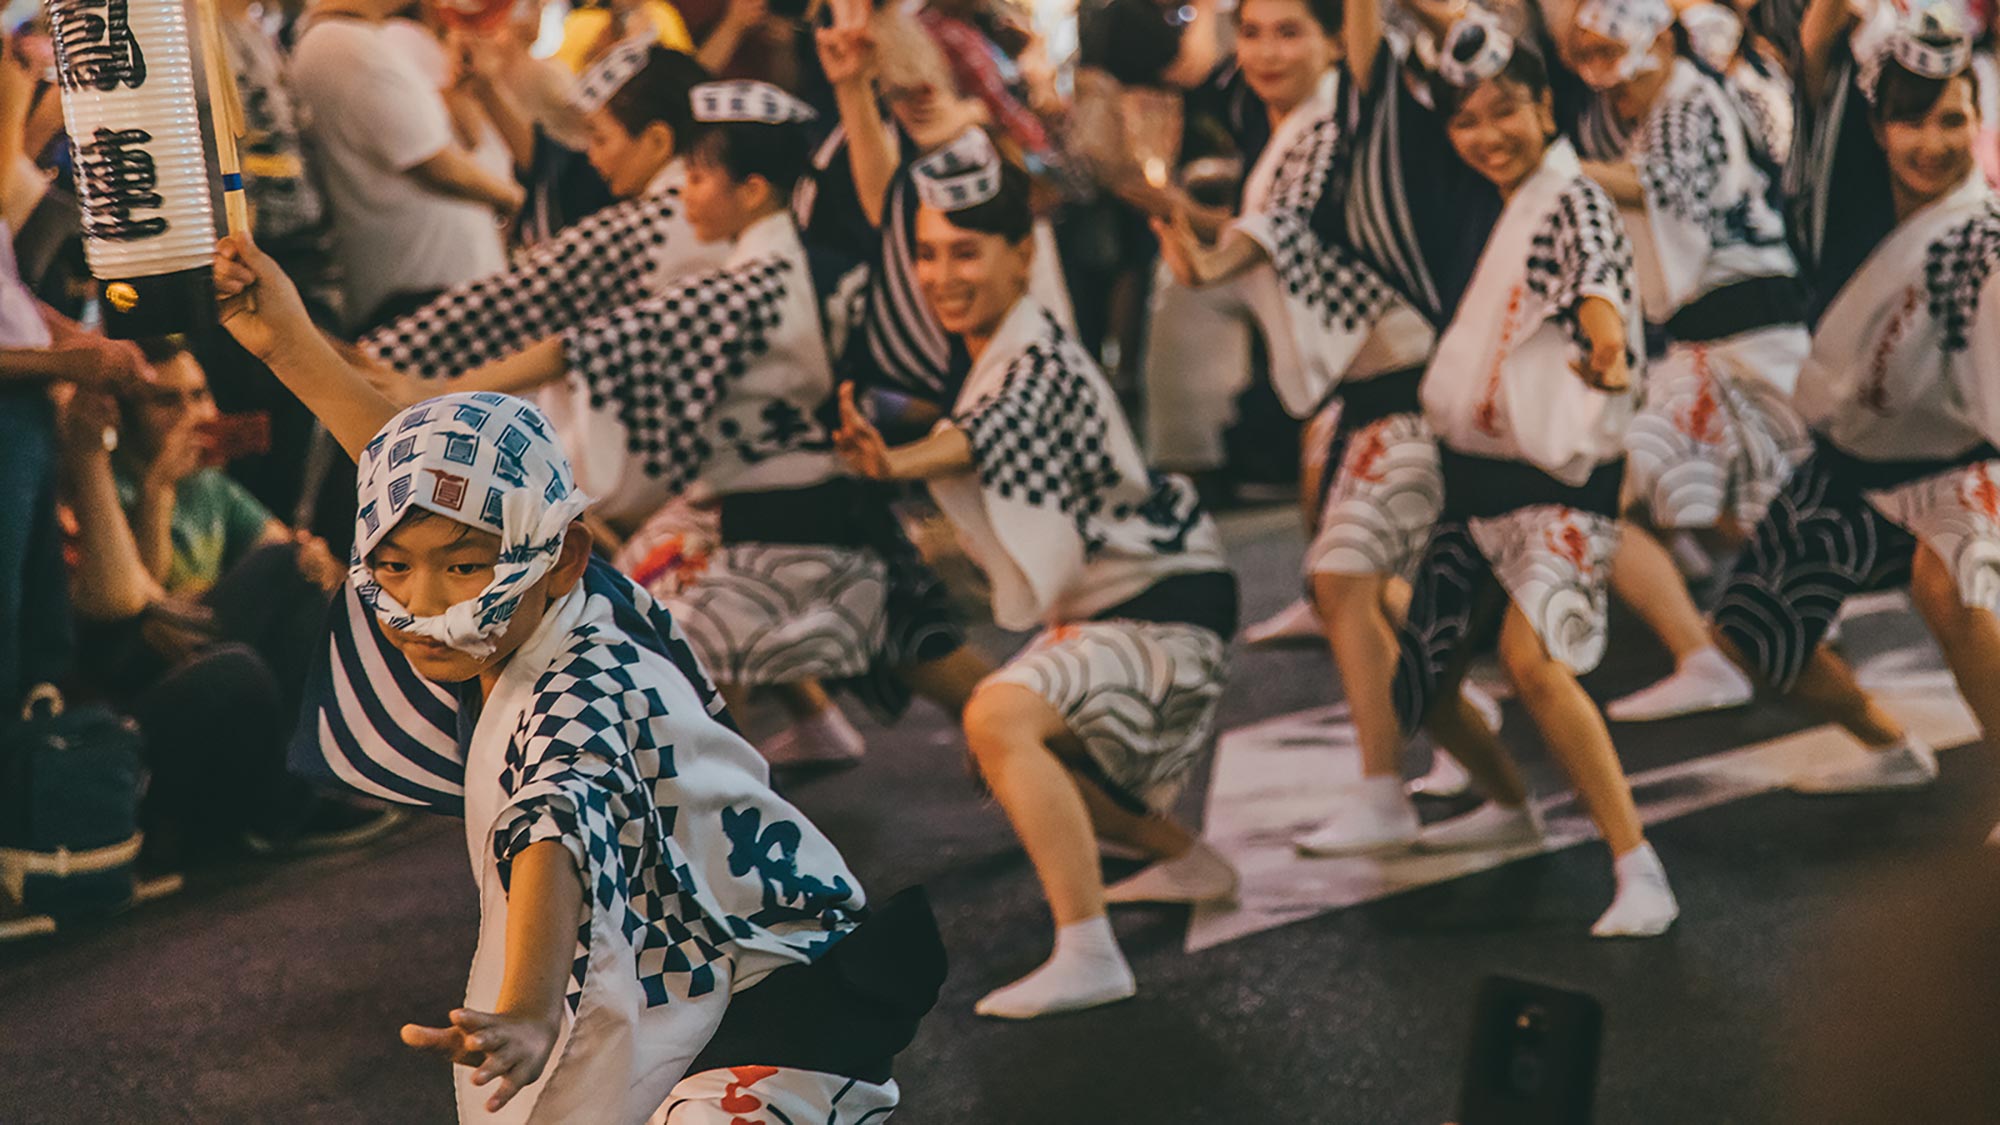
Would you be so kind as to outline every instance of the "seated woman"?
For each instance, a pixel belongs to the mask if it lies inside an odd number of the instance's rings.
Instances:
[[[2000,726],[2000,634],[1994,616],[2000,597],[2000,497],[1993,480],[2000,468],[2000,202],[1976,166],[1973,148],[1980,121],[1968,41],[1934,8],[1919,12],[1883,46],[1867,109],[1892,192],[1888,215],[1853,214],[1838,198],[1824,217],[1830,229],[1869,229],[1888,221],[1892,229],[1826,307],[1799,379],[1796,404],[1814,433],[1815,452],[1791,477],[1733,572],[1715,620],[1723,645],[1755,678],[1836,719],[1873,753],[1860,764],[1802,778],[1793,787],[1816,794],[1921,787],[1938,774],[1934,755],[1863,691],[1825,637],[1847,596],[1906,584],[1982,730],[1991,738]]]
[[[1445,487],[1444,513],[1428,546],[1403,634],[1395,698],[1405,726],[1452,718],[1463,709],[1455,694],[1473,645],[1498,617],[1500,658],[1552,756],[1568,771],[1614,858],[1618,895],[1591,932],[1598,937],[1651,937],[1667,930],[1679,913],[1662,865],[1646,838],[1603,718],[1576,679],[1599,663],[1606,645],[1607,585],[1615,543],[1625,430],[1637,400],[1631,376],[1640,337],[1630,246],[1612,200],[1585,174],[1571,145],[1557,137],[1546,70],[1539,56],[1484,19],[1460,19],[1445,36],[1434,97],[1457,158],[1489,182],[1504,203],[1426,373],[1420,398],[1438,442]],[[1432,843],[1494,839],[1497,826],[1536,822],[1512,762],[1485,727],[1456,721],[1454,751],[1500,806],[1483,808],[1426,833]]]
[[[1034,253],[1027,173],[1000,160],[982,133],[974,133],[919,164],[918,281],[942,322],[965,345],[973,363],[947,419],[920,442],[889,448],[844,386],[838,447],[855,473],[881,480],[923,481],[993,585],[995,619],[1009,629],[1045,628],[1022,653],[978,685],[965,712],[968,746],[1028,851],[1057,924],[1053,956],[1035,972],[979,1001],[979,1014],[1019,1020],[1130,997],[1136,986],[1104,912],[1108,901],[1194,901],[1231,895],[1236,879],[1228,864],[1163,814],[1211,735],[1237,612],[1237,586],[1222,557],[1218,534],[1186,480],[1149,472],[1112,390],[1070,335],[1026,294]],[[1092,820],[1102,836],[1140,847],[1161,861],[1106,894],[1099,871]]]

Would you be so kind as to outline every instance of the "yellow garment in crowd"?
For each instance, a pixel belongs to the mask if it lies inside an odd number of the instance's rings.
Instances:
[[[614,16],[608,8],[579,8],[571,9],[564,19],[563,40],[553,56],[575,73],[581,74],[593,59],[606,32],[611,27]],[[678,8],[665,0],[644,0],[637,13],[658,29],[660,45],[669,49],[691,54],[695,51],[695,46]]]

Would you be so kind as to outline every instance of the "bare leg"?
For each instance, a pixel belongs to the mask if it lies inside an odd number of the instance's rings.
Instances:
[[[1712,644],[1702,614],[1694,603],[1682,577],[1665,548],[1649,531],[1627,520],[1620,525],[1621,538],[1614,558],[1611,583],[1614,593],[1632,610],[1671,653],[1677,664]]]
[[[1476,709],[1453,686],[1453,690],[1442,696],[1427,718],[1425,726],[1437,743],[1465,767],[1477,789],[1498,805],[1511,808],[1525,805],[1528,794],[1515,761]]]
[[[1386,580],[1379,575],[1313,574],[1312,585],[1360,747],[1365,778],[1400,777],[1400,756],[1406,741],[1394,708],[1392,692],[1398,650],[1394,629],[1384,610]]]
[[[784,707],[793,720],[806,719],[819,714],[833,706],[833,702],[820,682],[814,678],[776,686],[776,694]]]
[[[898,669],[898,674],[915,694],[931,701],[956,719],[961,718],[978,685],[993,669],[990,663],[967,644],[938,660],[910,665]]]
[[[721,696],[730,714],[740,727],[743,723],[747,714],[751,693],[748,687],[735,684],[716,684],[717,690]]]
[[[1034,867],[1057,926],[1083,920],[1105,912],[1091,819],[1074,780],[1050,744],[1069,733],[1060,713],[1025,687],[1002,683],[980,687],[965,711],[965,734],[994,796],[1008,816]]]
[[[1517,607],[1510,606],[1502,629],[1500,647],[1503,664],[1550,751],[1574,783],[1590,815],[1616,857],[1645,843],[1637,809],[1602,716],[1568,668],[1549,656],[1538,635]]]
[[[1821,644],[1810,658],[1786,698],[1820,717],[1840,725],[1869,749],[1886,749],[1900,744],[1906,736],[1905,729],[1858,684],[1849,665],[1827,645]],[[1759,673],[1734,644],[1717,632],[1716,643],[1726,656],[1754,678]]]
[[[1936,639],[1966,703],[1977,718],[1986,741],[1991,745],[2000,734],[2000,623],[1990,611],[1963,604],[1948,566],[1929,546],[1920,546],[1913,562],[1911,598]]]
[[[1174,859],[1186,854],[1197,842],[1195,836],[1172,818],[1156,813],[1138,814],[1111,799],[1093,781],[1077,776],[1075,782],[1085,804],[1091,824],[1098,837],[1134,849],[1153,859]]]
[[[1027,976],[984,997],[975,1008],[981,1015],[1020,1019],[1111,1002],[1131,995],[1135,984],[1105,916],[1105,899],[1088,810],[1076,783],[1057,757],[1054,745],[1069,733],[1059,712],[1024,686],[1002,683],[981,685],[965,709],[965,732],[973,753],[1035,868],[1058,929],[1050,959]]]
[[[1592,936],[1604,938],[1648,937],[1664,933],[1678,917],[1678,908],[1661,861],[1648,844],[1630,789],[1603,719],[1568,667],[1551,657],[1525,616],[1511,604],[1501,631],[1501,657],[1546,746],[1571,779],[1612,854],[1617,890],[1612,903],[1592,927]]]

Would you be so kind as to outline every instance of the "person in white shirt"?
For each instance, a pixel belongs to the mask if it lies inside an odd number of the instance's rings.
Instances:
[[[313,9],[292,61],[295,94],[312,116],[308,134],[334,211],[338,260],[344,272],[350,328],[367,326],[418,305],[445,288],[506,268],[499,218],[511,216],[523,202],[520,185],[487,170],[458,142],[449,113],[436,85],[396,41],[385,19],[398,6],[391,0],[325,0]]]

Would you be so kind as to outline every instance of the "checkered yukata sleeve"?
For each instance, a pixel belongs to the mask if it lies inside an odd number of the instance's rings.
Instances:
[[[1060,351],[1047,337],[1023,350],[1006,375],[1000,390],[958,413],[954,421],[970,441],[982,488],[1003,499],[1060,510],[1083,528],[1103,509],[1105,492],[1120,481],[1110,453],[1108,424],[1092,387],[1081,374],[1071,369]]]
[[[1709,234],[1712,241],[1720,241],[1716,227],[1721,218],[1715,206],[1722,196],[1722,180],[1729,161],[1724,125],[1715,103],[1705,96],[1678,99],[1653,116],[1648,126],[1646,148],[1635,166],[1649,205],[1660,209]]]
[[[797,960],[809,962],[852,926],[864,896],[845,871],[812,872],[801,826],[767,811],[746,791],[744,805],[723,807],[711,843],[726,858],[720,865],[689,858],[673,841],[677,825],[695,812],[674,804],[676,784],[714,785],[718,778],[690,779],[712,765],[684,752],[690,731],[648,679],[657,673],[631,639],[586,627],[541,681],[509,744],[501,785],[510,801],[495,826],[491,845],[504,886],[511,882],[511,864],[530,844],[558,839],[575,861],[593,919],[613,919],[634,951],[638,981],[649,1007],[667,1003],[675,996],[702,997],[723,983],[714,966],[732,947],[751,942],[778,944]],[[592,922],[581,926],[567,999],[574,1012],[586,983]],[[741,885],[703,885],[720,867]]]
[[[667,245],[679,202],[677,194],[662,194],[624,202],[594,214],[555,237],[521,252],[509,270],[457,286],[421,309],[368,337],[361,346],[378,360],[422,379],[452,377],[517,353],[531,345],[657,290],[660,248]]]
[[[797,268],[791,259],[770,257],[688,278],[658,297],[622,307],[564,333],[568,371],[589,393],[592,410],[613,412],[624,426],[628,448],[649,474],[677,493],[695,479],[712,450],[704,426],[731,387],[768,351]]]
[[[1350,333],[1372,324],[1389,302],[1390,290],[1339,241],[1321,235],[1315,221],[1327,191],[1341,134],[1336,120],[1330,117],[1316,123],[1284,154],[1275,174],[1267,207],[1238,223],[1239,228],[1263,246],[1287,295],[1302,302],[1329,329]]]
[[[1551,306],[1581,355],[1589,349],[1576,312],[1583,299],[1595,296],[1609,301],[1626,317],[1636,299],[1633,259],[1629,238],[1614,203],[1596,182],[1580,177],[1566,188],[1533,239],[1527,273],[1527,286]],[[1641,360],[1642,339],[1628,340],[1628,361],[1636,365]]]

